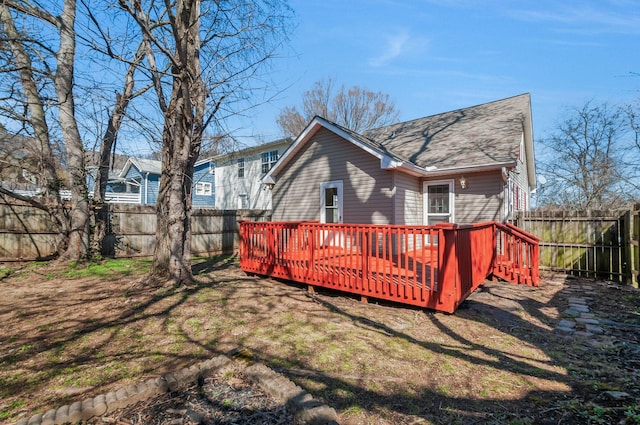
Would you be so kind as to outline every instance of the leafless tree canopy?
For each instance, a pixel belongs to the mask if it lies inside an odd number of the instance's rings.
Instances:
[[[59,216],[67,242],[69,260],[86,256],[89,245],[89,204],[85,165],[85,146],[100,146],[100,176],[96,184],[95,201],[100,204],[108,176],[109,155],[124,125],[135,130],[128,134],[148,140],[162,149],[163,170],[157,206],[159,221],[158,255],[154,264],[169,268],[167,277],[176,280],[190,280],[190,233],[189,222],[193,168],[208,130],[222,137],[210,139],[212,150],[226,140],[225,119],[251,108],[250,98],[257,90],[271,90],[268,65],[286,38],[291,12],[285,0],[175,0],[119,0],[112,2],[92,2],[88,0],[1,0],[0,8],[0,114],[11,127],[11,135],[3,134],[2,151],[12,150],[5,142],[11,143],[23,136],[32,140],[37,156],[30,161],[21,161],[21,151],[12,151],[12,163],[5,169],[26,164],[36,168],[27,176],[31,179],[37,177],[60,211],[60,188],[71,190],[71,206]],[[48,203],[40,202],[39,206],[46,210]]]
[[[383,126],[397,122],[399,113],[389,95],[381,92],[375,92],[356,86],[346,89],[343,85],[334,91],[334,81],[329,78],[315,83],[312,89],[305,92],[302,99],[302,112],[296,106],[284,108],[278,116],[277,122],[286,137],[297,137],[316,114],[329,120],[356,132]]]
[[[135,22],[146,44],[145,66],[157,96],[157,107],[163,119],[162,142],[162,171],[156,205],[157,211],[157,230],[151,279],[159,281],[170,281],[176,284],[189,283],[194,279],[191,273],[191,236],[190,221],[194,165],[200,154],[207,127],[214,127],[216,134],[224,134],[221,130],[225,118],[240,111],[253,90],[258,90],[265,67],[273,57],[287,30],[286,19],[288,8],[284,2],[278,1],[235,0],[208,2],[197,0],[178,0],[172,3],[158,0],[118,0],[118,4]]]
[[[540,206],[556,206],[571,209],[594,209],[598,210],[621,207],[632,201],[640,199],[640,147],[637,142],[638,134],[637,108],[629,106],[623,108],[610,106],[606,104],[598,105],[588,102],[584,106],[569,111],[568,115],[557,127],[553,135],[540,142],[544,150],[542,156],[538,158],[539,166],[538,174],[544,176],[545,184],[539,185],[538,202]]]

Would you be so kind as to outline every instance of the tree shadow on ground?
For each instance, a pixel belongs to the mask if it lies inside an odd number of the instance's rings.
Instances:
[[[376,391],[377,385],[364,385],[369,378],[355,374],[347,377],[319,371],[297,370],[295,366],[278,369],[307,388],[323,388],[322,395],[332,406],[357,420],[359,409],[378,412],[392,423],[409,423],[407,418],[441,424],[506,423],[520,424],[595,423],[616,423],[625,419],[640,420],[640,412],[633,408],[633,399],[607,400],[605,389],[624,389],[638,397],[638,387],[625,386],[625,370],[618,370],[618,376],[610,375],[615,366],[602,369],[606,361],[608,346],[606,340],[596,341],[588,338],[570,337],[554,331],[559,319],[557,312],[562,310],[567,297],[560,288],[550,300],[542,302],[530,297],[537,289],[502,283],[486,286],[464,303],[455,315],[468,327],[483,327],[474,338],[469,338],[469,329],[461,333],[455,326],[460,320],[449,320],[454,316],[390,304],[401,315],[411,312],[421,315],[430,326],[444,337],[439,339],[417,338],[393,325],[386,318],[376,319],[375,312],[358,313],[340,306],[343,297],[333,292],[321,290],[314,300],[330,311],[339,315],[365,332],[372,332],[422,348],[426,359],[433,355],[447,360],[436,368],[446,369],[464,363],[463,369],[450,371],[432,370],[434,376],[450,378],[449,382],[438,382],[427,378],[423,386],[404,386],[391,379],[380,377],[386,388]],[[514,388],[486,392],[492,385],[480,385],[471,378],[476,370],[490,380],[490,371],[495,371],[495,385]],[[416,374],[428,376],[431,372],[422,368],[418,360],[411,366]],[[501,339],[501,335],[508,335],[505,346],[492,343],[491,338]],[[459,388],[467,378],[456,373],[467,374],[470,388]],[[533,355],[534,350],[542,352],[545,356]],[[396,359],[390,358],[389,367],[393,367]]]
[[[305,291],[306,286],[247,276],[238,270],[234,260],[221,257],[196,264],[197,283],[192,288],[147,288],[138,281],[101,279],[72,281],[13,282],[5,288],[5,302],[0,301],[0,315],[6,326],[0,337],[4,349],[0,357],[0,392],[8,405],[30,399],[25,408],[52,408],[190,365],[238,347],[248,347],[254,359],[274,368],[337,410],[344,423],[526,424],[539,423],[617,423],[628,415],[640,415],[626,400],[617,404],[603,399],[603,389],[619,389],[639,398],[637,374],[618,368],[607,341],[568,337],[554,331],[573,283],[560,282],[555,290],[530,288],[503,283],[488,283],[469,298],[453,316],[390,303],[362,304],[349,295],[320,289],[314,297]],[[60,391],[66,387],[77,387],[73,395]]]

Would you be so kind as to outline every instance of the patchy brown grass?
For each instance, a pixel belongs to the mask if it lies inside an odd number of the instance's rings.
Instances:
[[[341,424],[470,424],[474,423],[517,424],[640,423],[639,397],[640,337],[640,292],[633,288],[581,280],[546,282],[540,289],[489,282],[469,298],[455,314],[450,315],[386,303],[362,303],[347,294],[322,291],[311,297],[304,286],[244,275],[231,258],[215,258],[197,264],[198,286],[178,290],[148,287],[139,283],[149,263],[132,261],[128,267],[106,266],[106,272],[97,273],[81,265],[65,269],[27,265],[16,271],[9,266],[2,268],[0,307],[0,421],[15,422],[18,418],[103,393],[242,347],[248,348],[254,359],[274,368],[338,411]],[[553,331],[567,305],[567,289],[589,285],[589,305],[597,317],[609,321],[603,336],[588,338],[567,336]],[[609,390],[628,394],[620,400],[611,400]]]

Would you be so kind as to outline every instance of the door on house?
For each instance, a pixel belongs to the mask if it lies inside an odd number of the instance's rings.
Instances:
[[[443,222],[454,222],[454,207],[453,180],[424,182],[423,192],[424,202],[424,225],[432,225]]]
[[[321,183],[321,197],[320,201],[321,209],[320,219],[321,223],[342,223],[343,201],[343,183],[340,179],[339,181],[332,181]]]

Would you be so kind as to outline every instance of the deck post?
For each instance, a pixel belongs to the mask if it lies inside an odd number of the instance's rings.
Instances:
[[[442,238],[438,241],[441,258],[440,266],[442,271],[440,280],[439,291],[439,309],[446,312],[453,313],[457,305],[461,301],[457,298],[460,287],[457,256],[456,249],[456,237],[457,233],[455,225],[448,223],[440,223],[435,226],[440,227]]]
[[[370,279],[369,272],[369,253],[370,249],[369,242],[369,232],[363,229],[362,234],[363,239],[362,241],[363,245],[363,249],[361,250],[362,260],[362,288],[366,288],[367,291],[371,291]]]

